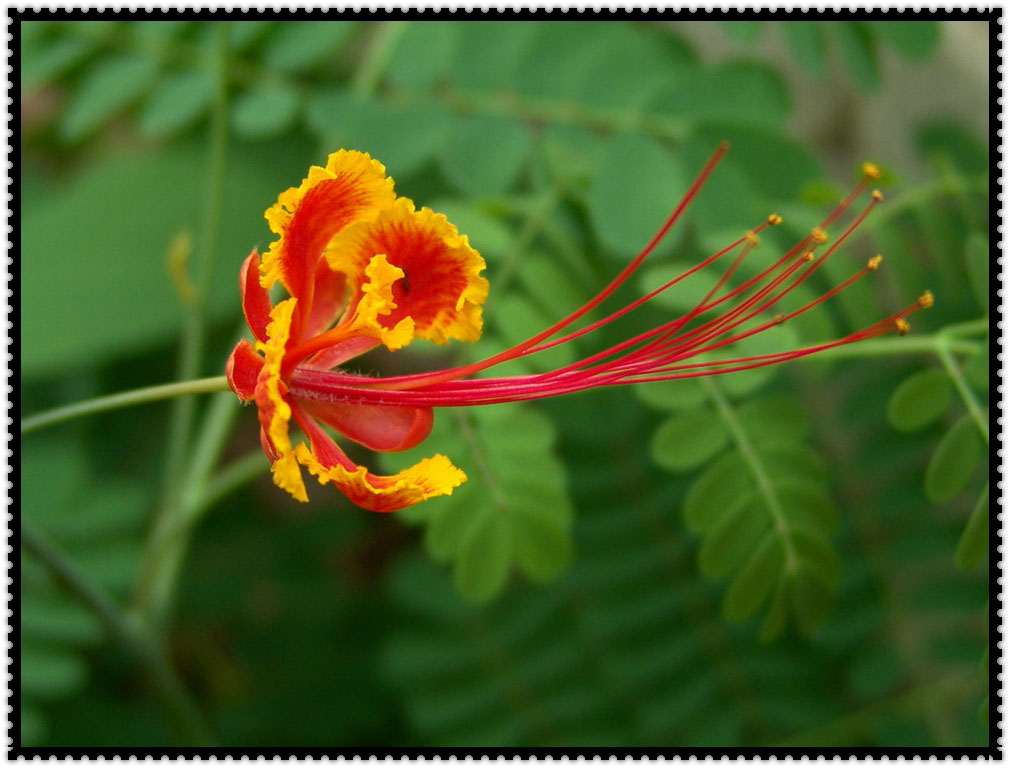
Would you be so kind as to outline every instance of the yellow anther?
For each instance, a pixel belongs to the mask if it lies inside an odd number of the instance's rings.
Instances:
[[[883,195],[878,189],[874,189],[871,193],[871,196],[874,201],[879,202],[883,200]]]
[[[767,218],[768,225],[775,226],[781,223],[783,219],[780,215],[776,213],[771,213]]]
[[[920,307],[924,308],[928,308],[932,306],[934,302],[934,298],[932,293],[930,290],[926,290],[919,296],[917,300]]]
[[[883,259],[883,255],[878,254],[867,260],[866,266],[868,270],[874,271],[878,269]]]
[[[908,333],[910,329],[910,325],[907,320],[903,317],[898,317],[895,321],[895,325],[900,336]]]
[[[811,240],[816,244],[822,244],[827,241],[828,237],[826,232],[820,227],[814,227],[810,233]]]
[[[814,259],[814,255],[813,251],[812,251],[807,250],[803,255],[803,259],[808,262],[812,261]]]
[[[759,237],[752,231],[748,231],[745,236],[747,243],[752,247],[757,247],[760,242]]]
[[[780,325],[785,322],[785,318],[784,314],[780,313],[776,313],[773,317],[773,321],[776,325]]]
[[[875,180],[880,178],[881,174],[879,167],[875,164],[870,162],[864,162],[861,166],[861,171],[863,175],[869,179]]]

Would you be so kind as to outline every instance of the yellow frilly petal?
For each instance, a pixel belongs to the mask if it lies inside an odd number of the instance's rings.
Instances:
[[[307,175],[298,187],[291,187],[280,194],[276,203],[266,210],[264,216],[272,232],[280,236],[263,255],[260,266],[262,285],[269,290],[278,279],[284,282],[290,293],[295,287],[284,280],[292,270],[303,267],[292,265],[290,261],[314,260],[332,236],[353,222],[371,219],[381,210],[390,206],[395,198],[392,179],[386,176],[385,166],[365,153],[352,150],[339,150],[329,155],[325,167],[311,166]],[[293,254],[287,248],[286,240],[293,220],[307,194],[323,181],[340,179],[343,183],[333,197],[315,201],[320,206],[306,205],[313,210],[305,210],[303,231],[299,235],[307,244],[323,232],[323,241],[319,244],[319,251],[315,251],[314,244],[309,253]]]
[[[453,465],[446,456],[437,454],[391,476],[372,475],[363,465],[351,470],[339,465],[328,468],[320,462],[303,442],[296,447],[295,456],[323,485],[333,483],[352,501],[361,507],[379,512],[388,512],[412,505],[436,496],[448,495],[467,479],[465,473]]]
[[[401,318],[393,328],[388,328],[379,322],[379,316],[389,316],[397,307],[393,297],[392,287],[396,280],[403,278],[404,274],[403,269],[390,265],[385,254],[378,254],[371,259],[365,271],[368,281],[361,288],[361,296],[357,304],[355,314],[349,325],[348,330],[377,338],[392,351],[408,345],[414,336],[414,320],[409,317]]]
[[[407,317],[412,318],[414,336],[441,344],[450,340],[473,341],[480,337],[482,328],[482,305],[488,293],[488,281],[480,274],[485,268],[484,259],[445,217],[426,208],[417,209],[409,198],[397,198],[392,207],[381,211],[373,220],[360,222],[348,227],[332,240],[325,254],[331,267],[344,273],[355,294],[351,302],[362,299],[365,284],[372,279],[369,270],[375,255],[383,254],[389,265],[402,271],[402,278],[392,284],[393,311],[383,315],[382,324],[391,328]]]
[[[291,298],[277,304],[271,311],[266,342],[256,342],[256,350],[264,354],[264,363],[259,375],[256,391],[256,397],[261,423],[265,434],[278,458],[271,464],[274,483],[300,501],[307,501],[307,496],[299,467],[292,449],[289,433],[291,408],[284,396],[286,387],[281,379],[281,367],[290,331],[291,322],[297,299]]]

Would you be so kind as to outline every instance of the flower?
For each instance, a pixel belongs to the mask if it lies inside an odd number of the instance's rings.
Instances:
[[[264,453],[269,457],[274,482],[297,499],[307,501],[302,467],[324,484],[332,483],[361,508],[389,512],[451,491],[467,478],[444,456],[436,454],[392,476],[377,475],[350,460],[322,425],[374,451],[402,451],[419,444],[430,433],[434,407],[505,403],[571,393],[590,388],[727,373],[780,362],[885,333],[908,331],[907,314],[933,302],[928,291],[911,305],[866,328],[828,343],[771,354],[718,360],[719,350],[804,312],[878,267],[882,257],[874,255],[856,273],[799,309],[755,321],[818,268],[883,198],[875,189],[866,205],[830,244],[827,231],[880,174],[872,164],[863,165],[863,180],[820,224],[771,265],[733,288],[726,284],[765,228],[781,222],[776,213],[712,256],[630,304],[576,330],[559,334],[601,304],[637,269],[675,223],[727,149],[725,143],[716,150],[672,213],[642,251],[589,302],[534,337],[479,362],[433,372],[377,379],[340,370],[345,362],[380,345],[395,351],[416,338],[441,343],[478,340],[482,327],[481,306],[488,292],[484,260],[445,217],[395,194],[383,166],[365,153],[341,150],[330,155],[325,167],[312,167],[300,185],[284,191],[264,215],[277,238],[261,258],[254,249],[242,264],[239,277],[243,311],[256,343],[241,340],[226,361],[229,385],[239,398],[257,404]],[[731,264],[691,311],[556,371],[523,376],[472,378],[497,364],[567,342],[622,317],[691,274],[735,252]],[[279,281],[290,297],[271,305],[268,291]],[[292,438],[292,421],[306,439]]]

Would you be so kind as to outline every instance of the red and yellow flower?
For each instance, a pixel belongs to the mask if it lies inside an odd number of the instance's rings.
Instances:
[[[239,278],[243,310],[255,342],[239,341],[225,366],[231,388],[242,400],[256,402],[263,449],[270,461],[274,482],[300,500],[307,500],[302,467],[324,484],[332,483],[360,507],[387,512],[450,492],[467,478],[446,457],[437,454],[391,476],[377,475],[350,460],[323,425],[373,451],[402,451],[417,445],[429,435],[434,407],[504,403],[570,393],[594,387],[718,374],[771,364],[884,333],[907,330],[906,315],[933,301],[928,291],[908,307],[863,330],[821,345],[767,355],[714,360],[719,349],[798,315],[879,266],[876,256],[849,278],[799,309],[760,320],[834,252],[881,199],[878,191],[830,245],[826,231],[865,190],[877,169],[864,165],[864,180],[814,230],[767,268],[731,289],[726,282],[766,228],[781,221],[775,214],[725,248],[631,304],[577,330],[558,335],[603,302],[636,270],[683,212],[726,149],[725,144],[716,151],[673,212],[643,250],[587,304],[530,339],[479,362],[445,370],[405,376],[377,378],[343,372],[341,364],[380,345],[395,351],[417,338],[441,344],[479,339],[482,327],[481,307],[488,291],[484,260],[445,217],[396,195],[382,165],[364,153],[341,150],[330,155],[325,167],[312,167],[300,185],[284,191],[264,216],[277,238],[261,258],[255,250],[244,260]],[[504,361],[531,354],[588,333],[632,311],[688,275],[734,252],[733,262],[692,311],[561,369],[527,376],[476,378],[472,375]],[[289,297],[271,305],[268,291],[279,281]],[[304,436],[293,437],[292,425]]]

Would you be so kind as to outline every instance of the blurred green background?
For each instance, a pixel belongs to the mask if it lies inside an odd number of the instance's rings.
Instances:
[[[752,256],[759,267],[797,239],[856,181],[861,160],[879,162],[886,201],[796,301],[807,301],[881,250],[883,268],[802,318],[758,339],[749,355],[835,338],[892,313],[930,287],[937,306],[912,318],[913,334],[875,349],[709,380],[602,391],[531,404],[438,412],[433,436],[411,455],[367,459],[390,470],[417,456],[444,452],[471,477],[453,496],[381,517],[311,483],[308,506],[271,486],[252,409],[239,410],[231,396],[201,399],[182,460],[165,447],[180,413],[165,402],[101,414],[24,436],[21,446],[22,514],[151,635],[218,745],[692,745],[983,746],[987,744],[988,44],[988,22],[237,22],[21,21],[21,413],[175,378],[190,284],[215,249],[196,375],[219,375],[240,323],[236,270],[249,249],[272,240],[261,213],[332,149],[367,150],[385,164],[400,193],[447,215],[487,259],[491,287],[484,338],[472,348],[414,349],[364,362],[385,374],[485,355],[529,336],[586,301],[644,244],[721,138],[732,148],[685,218],[623,298],[630,299],[735,238],[774,210],[786,217]],[[173,723],[157,684],[37,557],[21,549],[21,745],[174,745],[200,738]],[[689,309],[701,296],[679,292],[623,323],[511,368],[546,371]],[[173,545],[181,566],[162,584],[160,612],[147,611],[152,563],[165,545],[153,521],[189,493],[189,520]],[[227,130],[219,227],[208,213],[215,191],[214,124]],[[186,488],[172,461],[209,474]]]

